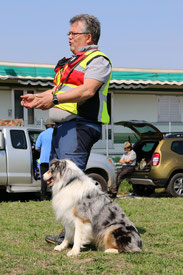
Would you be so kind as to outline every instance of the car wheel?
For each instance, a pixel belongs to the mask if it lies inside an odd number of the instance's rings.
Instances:
[[[96,185],[100,185],[102,191],[105,192],[107,191],[107,183],[105,179],[105,178],[98,174],[94,173],[91,173],[87,175],[92,178],[96,183]]]
[[[171,179],[168,185],[166,190],[171,196],[176,197],[183,197],[183,173],[177,173],[179,174],[175,174]]]
[[[154,191],[154,187],[150,186],[140,185],[133,184],[132,187],[133,185],[133,190],[136,195],[143,196],[150,196]]]

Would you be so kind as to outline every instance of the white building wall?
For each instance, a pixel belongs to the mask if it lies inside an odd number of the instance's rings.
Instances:
[[[183,121],[183,96],[180,96],[181,108],[181,121]]]
[[[124,94],[120,93],[122,94],[115,94],[114,96],[114,100],[113,119],[116,123],[116,121],[125,120],[140,120],[153,121],[157,121],[157,96],[155,95],[149,95],[129,94]]]
[[[11,116],[12,104],[12,95],[11,90],[0,90],[0,119],[9,119],[13,118]]]

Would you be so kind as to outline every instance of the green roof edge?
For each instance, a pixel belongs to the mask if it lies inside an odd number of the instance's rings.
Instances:
[[[138,81],[140,80],[144,81],[148,80],[155,81],[159,80],[160,81],[183,81],[183,73],[177,73],[149,72],[137,72],[121,71],[117,71],[113,70],[111,80],[131,80]],[[0,75],[3,76],[7,76],[16,77],[20,76],[25,77],[32,77],[53,78],[55,74],[54,69],[54,68],[29,67],[19,66],[0,66]]]

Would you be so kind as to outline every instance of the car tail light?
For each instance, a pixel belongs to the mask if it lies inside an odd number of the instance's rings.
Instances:
[[[108,161],[113,165],[114,165],[114,161],[110,158],[108,158]]]
[[[157,166],[159,164],[160,160],[160,154],[158,153],[154,153],[152,159],[152,166]]]

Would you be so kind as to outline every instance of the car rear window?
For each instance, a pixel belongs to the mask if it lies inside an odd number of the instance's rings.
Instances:
[[[183,155],[183,141],[174,141],[173,143],[172,141],[171,149],[172,151],[181,155]]]
[[[155,144],[154,142],[147,142],[149,143],[144,143],[144,145],[142,147],[142,151],[145,152],[149,152],[155,149],[153,149],[153,148]]]
[[[23,130],[12,130],[10,131],[11,141],[13,148],[18,149],[27,149],[27,144],[25,134]]]

